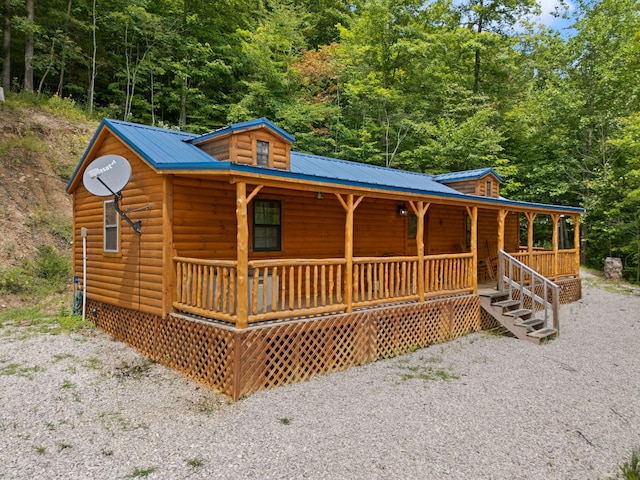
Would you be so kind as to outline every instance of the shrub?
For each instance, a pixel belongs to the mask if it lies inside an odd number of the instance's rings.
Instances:
[[[36,259],[35,272],[37,276],[43,279],[58,283],[66,280],[70,277],[71,271],[71,267],[67,259],[55,252],[52,247],[43,245],[38,247],[39,257]]]

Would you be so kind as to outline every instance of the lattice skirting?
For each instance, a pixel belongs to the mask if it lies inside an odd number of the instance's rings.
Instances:
[[[582,298],[582,286],[580,278],[568,278],[566,279],[559,279],[556,283],[560,288],[560,304],[566,304],[571,303],[578,300]]]
[[[171,367],[236,399],[260,390],[305,380],[316,375],[343,370],[353,366],[397,355],[436,343],[444,342],[465,334],[492,326],[491,320],[482,316],[477,296],[468,295],[402,305],[389,306],[343,314],[254,326],[241,330],[184,316],[161,317],[90,300],[86,303],[90,319],[100,328],[118,340],[123,341],[155,361]]]

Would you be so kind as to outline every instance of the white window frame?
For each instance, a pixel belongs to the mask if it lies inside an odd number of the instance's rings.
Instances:
[[[119,216],[115,208],[115,200],[104,201],[103,220],[103,231],[104,239],[103,246],[104,252],[113,253],[119,252],[119,240],[120,236],[119,227]],[[114,249],[112,245],[108,245],[108,232],[114,231],[112,230],[115,229],[115,240],[116,244]],[[113,214],[115,214],[115,223],[108,223],[108,213],[107,209],[110,208],[109,205],[112,205],[113,210]]]
[[[270,142],[263,140],[256,140],[256,166],[269,167],[270,165]],[[266,152],[260,150],[260,145],[266,149]]]

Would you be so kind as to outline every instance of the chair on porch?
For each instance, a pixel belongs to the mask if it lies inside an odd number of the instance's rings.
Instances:
[[[490,243],[487,239],[486,244],[486,257],[478,261],[478,267],[480,271],[486,272],[486,276],[491,280],[495,280],[497,275],[498,263],[498,252],[497,245]]]

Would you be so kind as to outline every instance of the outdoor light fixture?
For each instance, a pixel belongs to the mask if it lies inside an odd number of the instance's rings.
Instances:
[[[321,192],[316,192],[315,198],[319,200],[322,200],[323,198],[323,193]]]
[[[408,210],[406,206],[407,205],[402,204],[398,206],[398,214],[403,217],[408,215]]]

